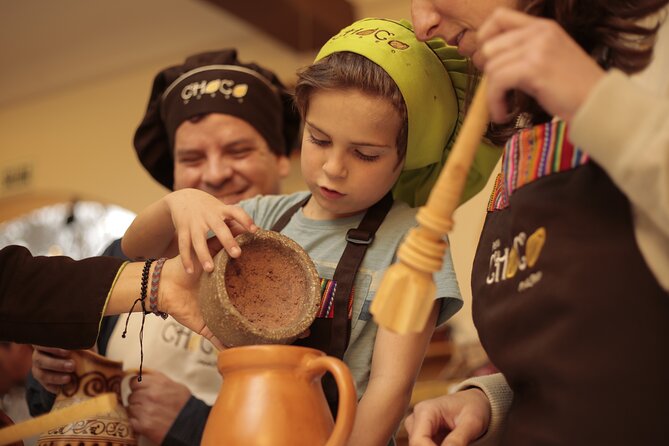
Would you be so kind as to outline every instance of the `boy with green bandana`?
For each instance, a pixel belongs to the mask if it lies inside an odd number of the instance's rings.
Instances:
[[[313,64],[300,72],[296,88],[296,103],[305,121],[301,156],[302,172],[309,191],[290,195],[262,196],[241,202],[239,206],[227,206],[202,191],[187,189],[171,193],[142,212],[124,235],[124,250],[131,256],[153,257],[177,254],[167,251],[176,235],[187,270],[192,268],[192,250],[207,271],[214,269],[207,247],[206,234],[211,230],[233,258],[242,254],[231,233],[231,228],[255,231],[257,227],[276,230],[296,240],[311,256],[322,279],[322,303],[309,337],[295,343],[320,349],[344,360],[352,371],[360,400],[350,444],[356,445],[393,443],[392,437],[408,405],[413,385],[435,326],[442,324],[462,306],[449,252],[440,271],[434,275],[438,298],[424,332],[402,337],[378,327],[371,319],[369,308],[385,270],[394,262],[397,249],[407,231],[416,224],[414,205],[423,204],[445,160],[460,123],[467,79],[467,63],[441,41],[419,43],[408,23],[366,18],[344,29],[326,43]],[[499,155],[499,150],[483,144],[469,176],[466,197],[470,197],[483,186]],[[323,385],[331,407],[336,407],[336,392],[326,378]],[[360,262],[356,273],[346,274],[341,266]]]

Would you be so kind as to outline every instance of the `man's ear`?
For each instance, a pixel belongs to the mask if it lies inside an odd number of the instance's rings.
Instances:
[[[288,156],[277,156],[277,171],[280,178],[284,178],[288,176],[290,172],[291,168],[291,162]]]

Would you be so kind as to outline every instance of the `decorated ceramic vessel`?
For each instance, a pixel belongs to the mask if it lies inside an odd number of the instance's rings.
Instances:
[[[75,362],[75,370],[71,382],[63,386],[54,403],[52,411],[66,407],[109,392],[116,393],[120,404],[111,412],[91,418],[83,419],[48,431],[41,435],[38,441],[38,446],[95,446],[99,445],[114,446],[137,445],[125,408],[121,403],[121,385],[124,375],[122,368],[122,363],[110,360],[89,350],[72,351],[72,358]]]

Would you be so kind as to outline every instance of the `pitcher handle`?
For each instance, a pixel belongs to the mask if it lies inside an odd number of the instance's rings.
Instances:
[[[357,397],[352,377],[348,368],[343,361],[333,357],[327,356],[320,356],[310,360],[306,365],[309,372],[314,373],[320,373],[328,371],[334,376],[338,388],[339,396],[336,421],[333,431],[325,446],[341,446],[345,445],[352,431],[355,418],[357,403]]]

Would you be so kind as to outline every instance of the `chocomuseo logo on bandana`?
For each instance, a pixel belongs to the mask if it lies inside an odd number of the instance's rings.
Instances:
[[[192,99],[199,99],[204,95],[209,95],[214,98],[217,94],[221,94],[228,100],[231,96],[237,98],[241,103],[248,91],[248,84],[235,84],[235,81],[228,79],[216,79],[208,81],[202,81],[194,82],[185,86],[182,90],[180,95],[186,105]]]

